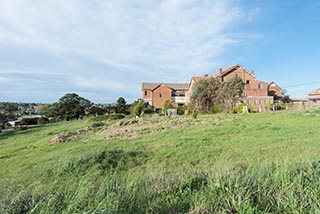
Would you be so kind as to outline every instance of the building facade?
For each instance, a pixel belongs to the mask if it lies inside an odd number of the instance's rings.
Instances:
[[[185,83],[180,84],[178,83],[149,83],[143,82],[142,85],[142,97],[144,101],[145,102],[157,109],[159,109],[163,107],[165,101],[168,100],[172,103],[172,105],[176,107],[180,105],[184,105],[186,102],[186,96],[189,86],[189,84]]]
[[[170,100],[174,106],[186,104],[189,104],[192,93],[193,88],[195,84],[202,79],[210,78],[212,77],[220,79],[223,82],[235,77],[240,77],[245,84],[243,95],[237,101],[247,103],[252,107],[254,111],[259,112],[266,111],[271,108],[274,102],[274,97],[278,97],[281,98],[281,88],[277,84],[273,82],[269,83],[257,80],[254,71],[249,71],[239,64],[234,65],[224,69],[220,69],[215,73],[211,75],[197,76],[192,77],[189,84],[177,84],[155,83],[142,83],[142,93],[144,101],[148,103],[156,108],[162,108],[165,100]]]

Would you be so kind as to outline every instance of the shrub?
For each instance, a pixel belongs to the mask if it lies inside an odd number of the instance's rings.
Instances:
[[[95,117],[90,119],[91,121],[100,122],[98,121],[113,120],[117,120],[122,119],[126,116],[122,114],[111,114],[109,115],[104,115]]]
[[[49,121],[50,120],[44,117],[41,117],[37,120],[37,124],[41,125],[42,124],[47,124]]]
[[[197,119],[197,112],[198,111],[194,110],[192,112],[192,117],[195,119]]]
[[[221,113],[223,111],[223,107],[219,105],[214,105],[212,108],[212,113]]]
[[[178,106],[177,109],[177,114],[182,115],[186,112],[184,111],[187,110],[187,106],[185,105],[181,105],[183,106]]]
[[[244,111],[244,107],[246,106],[248,110],[249,113],[253,112],[253,108],[249,105],[246,103],[242,103],[240,104],[239,104],[237,108],[235,113],[247,113],[245,112]]]
[[[38,123],[38,118],[23,118],[20,123],[20,125],[37,125]]]

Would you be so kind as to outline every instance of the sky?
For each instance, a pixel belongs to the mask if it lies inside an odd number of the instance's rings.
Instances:
[[[283,88],[292,98],[304,98],[312,90],[320,87],[320,0],[134,0],[0,0],[0,101],[50,103],[58,101],[64,94],[73,92],[96,103],[113,103],[120,97],[124,97],[129,103],[141,97],[141,82],[175,82],[188,83],[192,76],[199,76],[212,73],[234,64],[240,64],[249,70],[254,70],[258,80],[269,82],[273,81]]]

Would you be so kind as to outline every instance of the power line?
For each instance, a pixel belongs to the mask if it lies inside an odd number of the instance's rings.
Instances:
[[[282,87],[284,88],[289,88],[293,87],[306,86],[316,84],[320,84],[320,81],[316,82],[304,83],[303,84],[289,85]]]

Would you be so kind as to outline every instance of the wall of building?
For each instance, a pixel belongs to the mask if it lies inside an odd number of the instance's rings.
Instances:
[[[271,84],[269,87],[269,90],[268,95],[271,96],[275,96],[282,97],[281,88],[279,87],[275,84]]]
[[[172,90],[167,87],[163,85],[160,86],[154,90],[152,95],[153,105],[155,108],[159,109],[163,107],[165,100],[170,100],[171,103],[172,97]]]
[[[246,103],[250,106],[252,107],[255,112],[264,112],[269,111],[272,109],[273,103],[274,101],[272,96],[247,96],[249,97],[244,97],[243,100]]]

